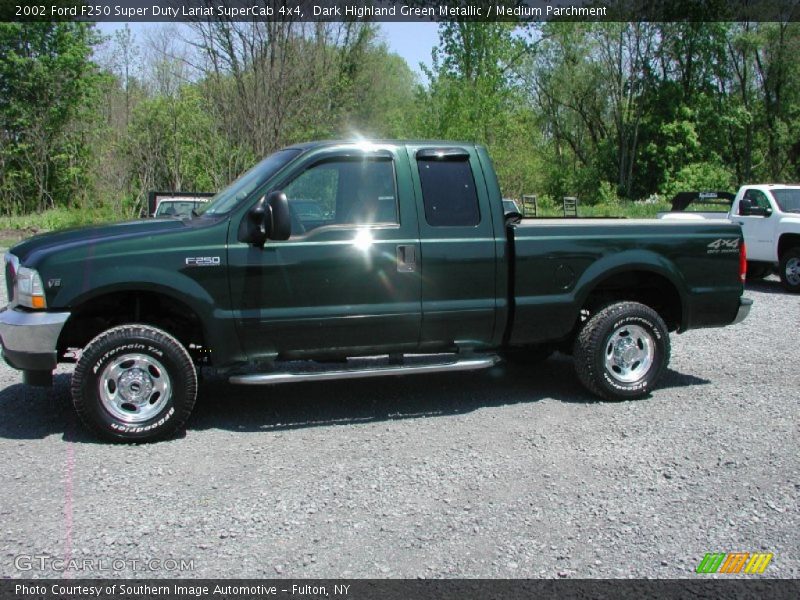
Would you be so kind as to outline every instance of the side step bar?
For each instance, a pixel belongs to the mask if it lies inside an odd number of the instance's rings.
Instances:
[[[411,365],[399,365],[380,367],[359,368],[325,371],[287,372],[275,372],[232,375],[228,381],[233,384],[252,385],[266,385],[283,383],[334,380],[352,379],[374,377],[476,370],[493,367],[500,359],[497,355],[492,355],[484,357],[463,359],[445,363],[435,363]]]

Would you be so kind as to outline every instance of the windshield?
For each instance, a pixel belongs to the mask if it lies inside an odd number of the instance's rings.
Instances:
[[[241,201],[250,195],[262,184],[302,151],[298,149],[288,149],[276,152],[263,160],[241,176],[226,188],[221,191],[212,198],[210,203],[196,209],[196,214],[215,215],[227,214]]]
[[[779,207],[782,212],[796,213],[800,213],[800,188],[790,188],[786,189],[773,189],[771,191]]]

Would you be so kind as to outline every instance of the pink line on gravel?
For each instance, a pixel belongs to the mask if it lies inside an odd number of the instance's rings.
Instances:
[[[75,447],[74,442],[69,439],[73,436],[67,434],[67,441],[65,475],[64,504],[64,521],[65,531],[64,556],[65,566],[68,565],[72,557],[73,515],[73,479],[75,464]],[[67,579],[72,579],[72,572],[68,569],[63,570],[63,577]],[[72,425],[70,422],[70,430]]]

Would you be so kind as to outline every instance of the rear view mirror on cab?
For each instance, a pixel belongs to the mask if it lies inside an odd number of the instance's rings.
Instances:
[[[279,241],[288,239],[291,234],[291,219],[287,197],[282,191],[274,191],[266,196],[262,196],[250,210],[240,224],[238,240],[259,247],[263,247],[267,239]]]
[[[751,200],[747,198],[743,198],[739,204],[739,216],[754,216],[767,217],[772,214],[772,210],[769,208],[763,207],[756,204]]]

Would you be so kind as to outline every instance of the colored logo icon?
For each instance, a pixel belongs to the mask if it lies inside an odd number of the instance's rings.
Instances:
[[[740,573],[753,574],[759,574],[763,573],[773,557],[773,553],[754,553],[743,552],[739,553],[706,553],[696,569],[697,573],[709,574],[714,573],[736,574]]]

